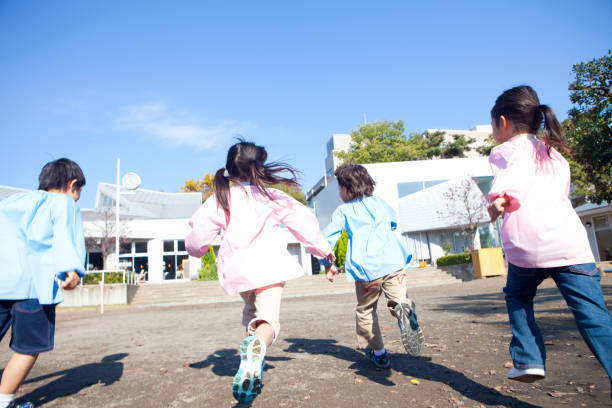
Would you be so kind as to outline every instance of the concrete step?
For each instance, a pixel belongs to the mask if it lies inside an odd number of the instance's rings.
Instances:
[[[160,284],[141,284],[131,302],[132,305],[173,304],[204,303],[235,301],[241,301],[240,296],[227,296],[220,287],[217,281],[194,281],[190,282],[176,282]],[[288,281],[283,292],[283,297],[291,297],[310,296],[327,294],[348,293],[354,292],[354,283],[346,281],[345,275],[338,276],[334,284],[329,283],[322,274],[318,274]],[[462,282],[453,276],[435,268],[408,269],[408,287],[431,286]]]

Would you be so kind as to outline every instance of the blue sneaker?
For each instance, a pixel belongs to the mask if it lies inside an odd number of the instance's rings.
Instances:
[[[240,346],[240,355],[241,361],[240,366],[234,378],[232,388],[233,394],[237,401],[241,403],[250,403],[261,392],[262,386],[262,381],[263,369],[265,361],[262,344],[260,340],[253,336],[244,338]]]
[[[409,305],[402,303],[395,304],[394,311],[398,321],[398,325],[400,329],[402,343],[407,353],[413,356],[418,356],[423,352],[425,345],[424,333],[418,323],[415,311],[415,305],[413,301],[411,307],[407,307]]]
[[[379,368],[388,368],[390,365],[390,361],[389,356],[386,350],[385,351],[382,355],[378,356],[375,355],[373,350],[369,348],[366,348],[365,351],[366,357],[370,360]]]

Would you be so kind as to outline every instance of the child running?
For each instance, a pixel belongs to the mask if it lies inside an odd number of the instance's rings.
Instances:
[[[417,321],[414,302],[407,298],[405,266],[411,258],[406,249],[394,232],[397,225],[393,209],[379,197],[373,196],[375,183],[363,165],[348,165],[339,166],[335,172],[339,187],[340,197],[344,203],[333,212],[330,222],[323,231],[332,248],[341,236],[342,231],[346,231],[348,238],[345,266],[347,281],[354,281],[357,299],[356,316],[356,327],[358,346],[365,349],[365,355],[379,368],[386,368],[390,366],[389,356],[384,346],[376,312],[379,298],[384,292],[390,313],[398,319],[402,343],[409,354],[415,356],[420,354],[424,347],[424,337],[423,332]],[[326,277],[333,283],[338,270],[330,262],[326,262]]]
[[[10,346],[14,353],[4,370],[0,385],[0,408],[32,408],[32,403],[15,404],[13,396],[30,371],[40,353],[52,350],[54,346],[55,308],[63,299],[61,288],[67,290],[75,288],[84,274],[85,246],[81,214],[75,203],[79,200],[81,189],[85,184],[85,178],[80,167],[73,161],[63,158],[46,164],[39,175],[39,190],[13,195],[0,202],[0,264],[2,268],[0,275],[0,341],[12,327]]]
[[[280,225],[285,226],[310,253],[319,258],[335,259],[331,248],[320,232],[316,218],[309,209],[283,192],[268,186],[277,185],[297,186],[294,167],[278,162],[266,163],[267,155],[265,148],[242,140],[229,149],[225,168],[219,169],[214,178],[215,193],[197,210],[190,220],[192,231],[187,237],[185,243],[188,254],[199,257],[203,256],[222,230],[221,242],[217,259],[219,283],[228,295],[240,294],[244,301],[242,322],[247,331],[247,336],[240,344],[240,366],[234,378],[232,389],[234,397],[241,403],[249,403],[261,392],[265,350],[277,339],[280,328],[279,317],[281,297],[285,281],[303,276],[305,272],[287,251],[287,241]],[[293,177],[285,178],[277,175],[286,171]]]
[[[489,159],[495,177],[488,195],[491,203],[488,208],[492,220],[503,214],[502,241],[508,264],[507,284],[504,289],[511,330],[513,335],[509,348],[514,365],[508,373],[508,378],[524,382],[532,382],[545,377],[545,346],[534,316],[533,302],[538,285],[549,276],[553,279],[573,314],[579,330],[590,349],[602,364],[612,382],[612,317],[606,307],[600,284],[600,275],[596,267],[586,232],[569,199],[570,175],[569,165],[557,149],[568,152],[561,126],[551,108],[541,104],[534,90],[528,86],[519,86],[503,92],[497,99],[491,111],[493,136],[499,145],[492,150]]]

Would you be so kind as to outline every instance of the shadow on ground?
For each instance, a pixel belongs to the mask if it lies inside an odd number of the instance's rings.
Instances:
[[[196,369],[203,369],[210,366],[213,373],[219,376],[234,376],[240,364],[240,358],[236,349],[231,349],[225,348],[217,350],[211,354],[204,360],[190,364],[189,367]],[[287,361],[292,359],[288,357],[278,357],[266,355],[265,361],[264,372],[276,367],[269,362],[280,361]]]
[[[447,385],[459,393],[470,399],[486,405],[499,405],[509,407],[534,408],[538,406],[502,394],[492,388],[483,385],[472,380],[461,373],[445,366],[432,362],[430,357],[410,357],[405,354],[391,354],[392,369],[414,378],[442,383]],[[355,374],[363,376],[376,383],[388,386],[395,386],[394,382],[390,380],[391,369],[379,370],[374,369],[371,362],[365,359],[364,354],[354,349],[338,344],[336,340],[330,339],[319,339],[289,338],[284,340],[292,344],[284,351],[294,353],[307,353],[315,355],[329,355],[352,363],[349,368],[354,370]]]
[[[65,397],[76,394],[83,389],[92,385],[100,383],[108,386],[120,380],[123,373],[123,363],[119,361],[129,355],[125,352],[106,356],[99,362],[85,364],[80,366],[44,375],[26,380],[23,384],[29,384],[47,380],[51,378],[60,377],[20,397],[17,402],[31,402],[36,406],[40,406],[59,398]]]

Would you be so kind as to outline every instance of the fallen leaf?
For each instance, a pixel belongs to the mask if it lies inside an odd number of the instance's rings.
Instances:
[[[544,343],[544,345],[554,345],[553,341],[549,340],[546,340]]]
[[[354,383],[357,384],[363,383],[363,380],[359,378],[355,378]]]
[[[511,361],[507,361],[506,363],[505,361],[504,367],[506,368],[510,368],[514,367],[513,362]]]
[[[183,366],[186,367],[190,367],[190,363],[184,363]]]
[[[567,395],[576,395],[577,393],[558,392],[557,392],[548,392],[547,394],[552,397],[557,398],[561,398]]]
[[[160,375],[165,375],[168,371],[168,370],[161,368],[159,371]]]
[[[417,385],[419,384],[419,380],[415,379],[411,379],[410,382],[412,384]]]

